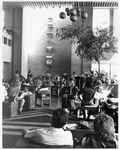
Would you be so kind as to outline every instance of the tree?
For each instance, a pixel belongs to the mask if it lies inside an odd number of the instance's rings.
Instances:
[[[82,26],[74,25],[76,26],[69,25],[67,26],[62,28],[58,28],[56,31],[56,37],[60,38],[60,40],[70,40],[71,38],[71,42],[77,43],[76,44],[76,48],[75,53],[79,56],[81,60],[92,61],[94,60],[98,62],[98,71],[100,74],[100,59],[106,59],[104,55],[104,53],[111,53],[109,52],[117,53],[118,51],[117,42],[117,38],[113,36],[113,27],[105,28],[98,28],[92,29],[92,28],[88,26],[84,28]],[[81,63],[81,72],[82,74],[83,63]]]

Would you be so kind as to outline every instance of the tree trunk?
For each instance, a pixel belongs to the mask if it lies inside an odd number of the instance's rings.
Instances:
[[[98,61],[98,72],[100,75],[100,61]]]
[[[81,56],[81,76],[83,72],[83,56]]]

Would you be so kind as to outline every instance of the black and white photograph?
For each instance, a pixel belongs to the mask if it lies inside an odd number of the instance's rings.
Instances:
[[[44,0],[3,0],[1,3],[1,48],[0,68],[1,108],[1,148],[20,148],[25,149],[27,148],[52,149],[109,149],[119,149],[119,74],[120,62],[119,58],[120,36],[120,6],[119,1],[115,0],[93,0],[64,0],[59,1],[51,0],[50,1]]]

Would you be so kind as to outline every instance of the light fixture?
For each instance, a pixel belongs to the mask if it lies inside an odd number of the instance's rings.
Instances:
[[[72,8],[70,10],[68,7],[67,8],[65,8],[65,12],[62,12],[59,14],[59,16],[61,19],[65,19],[66,18],[66,14],[67,16],[70,16],[70,19],[71,21],[76,22],[78,17],[78,16],[81,16],[82,19],[86,19],[88,16],[87,12],[83,11],[83,12],[81,12],[81,8],[80,7]],[[65,12],[66,12],[66,13]]]
[[[77,16],[75,15],[71,15],[70,18],[71,21],[76,22],[77,20]]]
[[[65,19],[66,18],[66,14],[63,12],[62,11],[59,15],[59,16],[61,19]]]
[[[88,16],[89,15],[85,12],[82,12],[81,14],[81,18],[86,19]]]

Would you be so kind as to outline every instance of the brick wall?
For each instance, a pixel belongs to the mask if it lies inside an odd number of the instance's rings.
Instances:
[[[53,75],[55,75],[57,73],[61,76],[65,69],[70,77],[71,71],[71,46],[69,42],[67,41],[61,41],[55,36],[56,32],[56,29],[67,25],[67,24],[71,24],[71,22],[67,16],[66,19],[61,19],[59,18],[59,14],[60,12],[65,10],[65,7],[61,8],[55,7],[57,8],[51,8],[49,11],[49,8],[45,8],[37,10],[31,8],[30,12],[26,10],[23,11],[23,20],[25,17],[25,21],[23,23],[23,30],[24,30],[23,34],[24,40],[24,44],[23,46],[24,50],[28,51],[29,56],[28,61],[28,69],[30,69],[31,70],[33,75],[35,76],[40,75],[45,75],[45,74],[47,70]],[[47,36],[47,32],[51,30],[47,28],[47,24],[49,16],[50,17],[52,17],[53,21],[53,28],[51,31],[53,34],[53,38],[49,38],[49,36]],[[52,67],[48,67],[46,64],[46,56],[52,56],[53,60],[53,62]],[[53,52],[51,53],[47,53],[46,47],[48,46],[52,46],[53,48]],[[52,42],[52,44],[48,44],[48,40]],[[35,18],[36,16],[37,20]],[[32,22],[30,21],[33,20]],[[31,12],[31,16],[30,14]]]
[[[71,49],[71,45],[69,41],[59,41],[61,40],[55,37],[56,29],[67,25],[68,24],[72,24],[68,16],[64,19],[60,19],[59,17],[59,13],[63,11],[65,12],[65,8],[61,8],[55,8],[50,10],[51,15],[46,12],[48,11],[49,13],[49,8],[39,10],[31,9],[31,15],[27,15],[28,12],[25,9],[23,15],[26,19],[24,23],[23,21],[23,30],[26,31],[22,33],[24,37],[25,35],[24,44],[25,42],[24,49],[28,51],[29,55],[28,62],[28,67],[32,72],[34,76],[40,75],[44,75],[48,69],[51,74],[55,75],[57,73],[61,76],[65,69],[66,70],[70,78],[72,72],[75,71],[79,74],[80,74],[80,61],[79,57],[75,54],[74,49]],[[52,17],[53,21],[53,29],[50,31],[53,32],[54,37],[51,40],[47,36],[47,31],[49,31],[46,26],[47,26],[47,22],[48,16]],[[88,17],[85,21],[85,25],[89,25],[92,26],[92,8],[87,8]],[[46,59],[45,57],[49,55],[53,57],[53,63],[52,67],[48,67],[46,64]],[[48,47],[48,40],[52,41],[53,51],[52,53],[47,53],[46,48],[47,45]],[[90,70],[90,63],[86,62],[84,62],[84,71],[86,71]],[[77,22],[77,24],[81,24],[82,22],[80,18],[79,18]],[[38,17],[40,21],[36,21],[34,18],[36,17],[34,16]],[[32,39],[34,40],[35,38],[35,42],[32,44],[30,44],[30,40],[32,43]],[[35,16],[35,11],[39,11],[38,12]],[[45,14],[44,18],[43,16],[44,12]],[[32,24],[31,22],[32,18],[33,20]],[[37,23],[37,26],[33,25]],[[31,34],[33,36],[30,38]],[[34,15],[32,15],[33,11]]]

